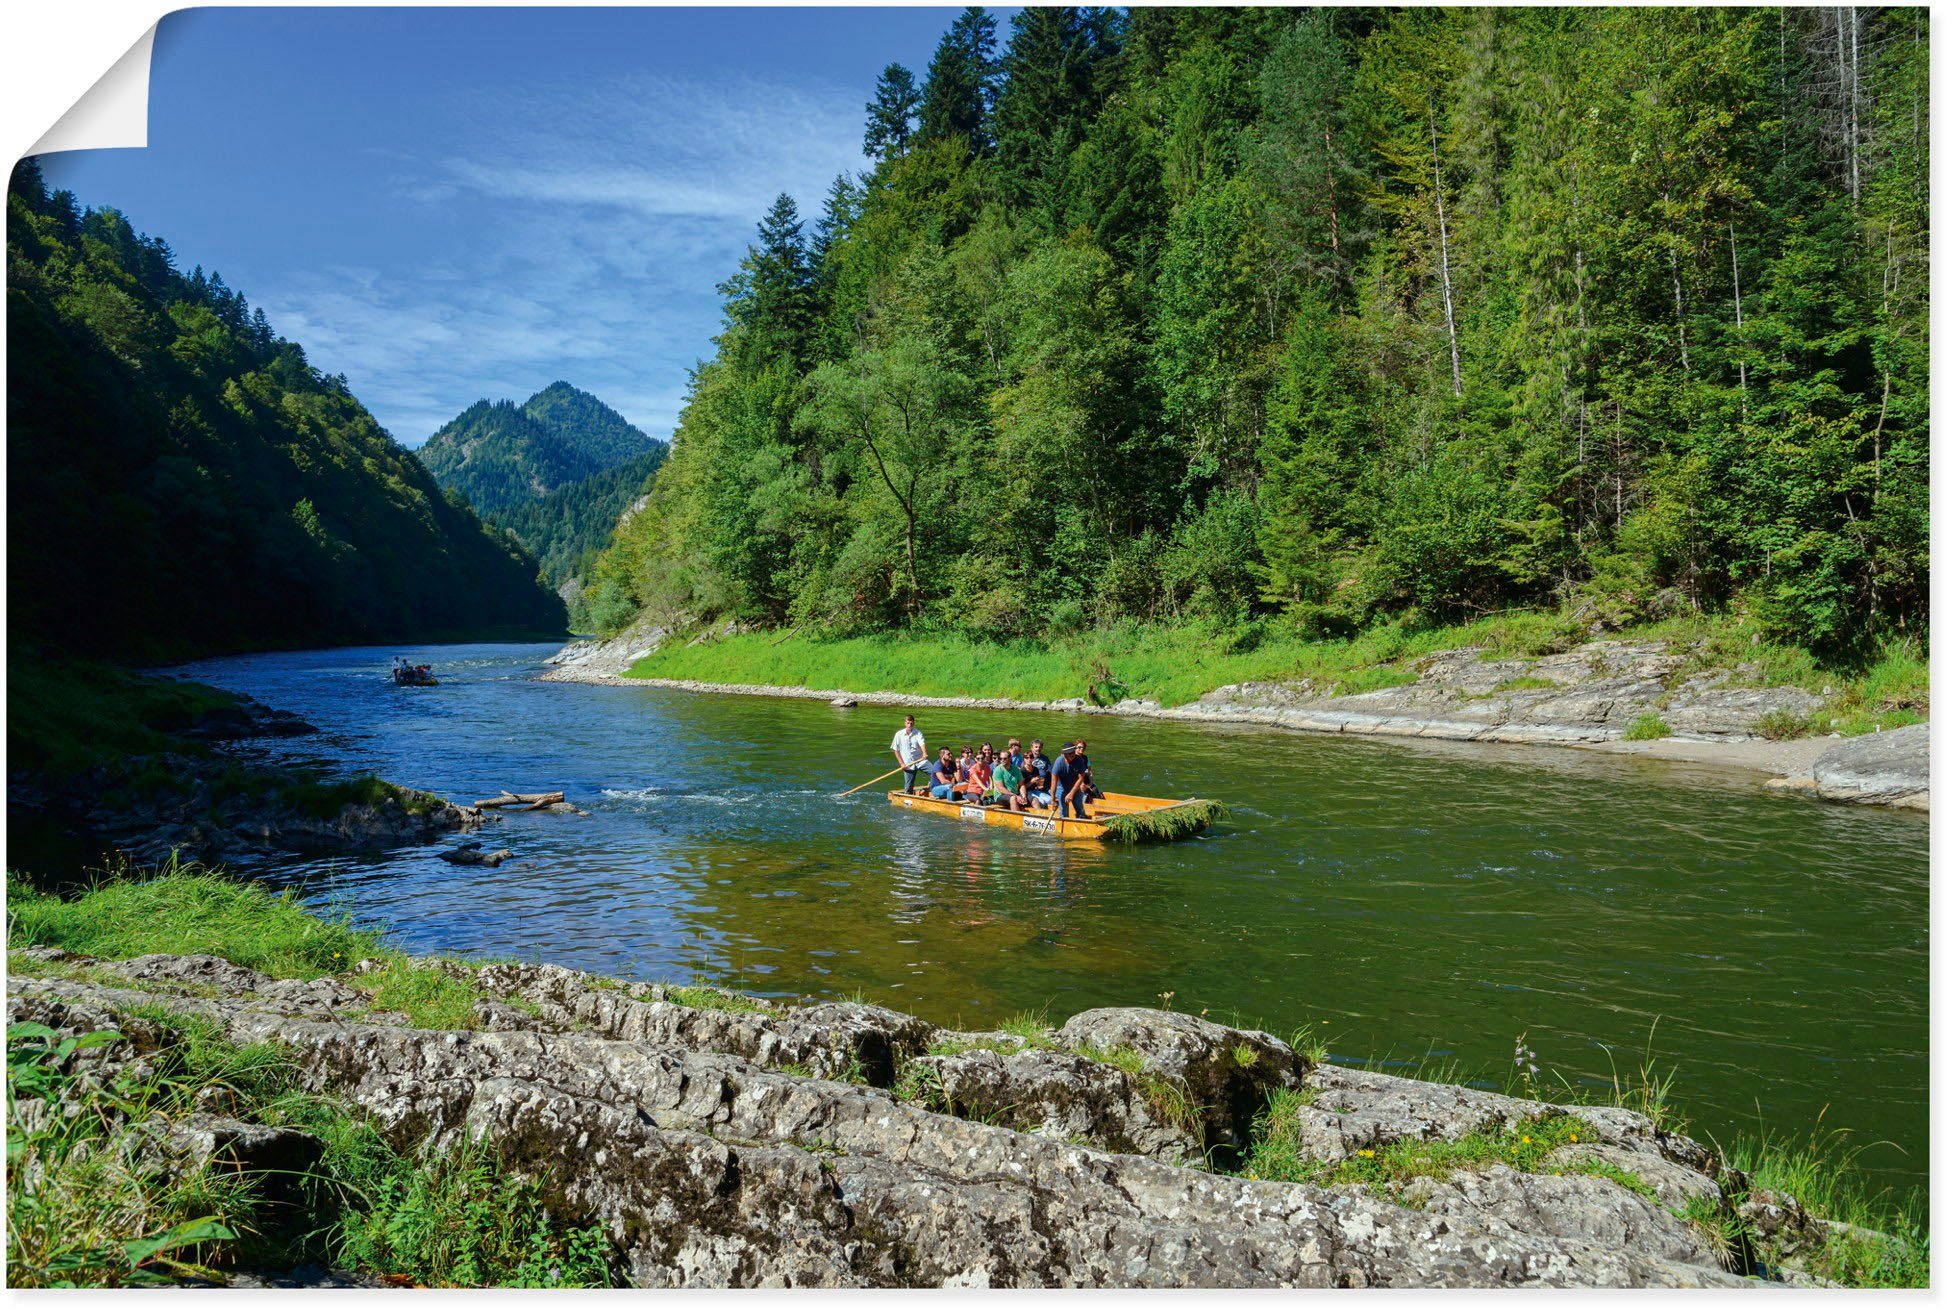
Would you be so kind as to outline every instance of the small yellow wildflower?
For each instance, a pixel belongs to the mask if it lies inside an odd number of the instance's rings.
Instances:
[[[1365,1158],[1373,1158],[1375,1155],[1374,1150],[1364,1149],[1359,1151],[1358,1156]]]
[[[1569,1142],[1574,1143],[1579,1142],[1579,1136],[1575,1133],[1569,1136]]]
[[[1529,1144],[1532,1142],[1529,1135],[1521,1135],[1521,1144]]]

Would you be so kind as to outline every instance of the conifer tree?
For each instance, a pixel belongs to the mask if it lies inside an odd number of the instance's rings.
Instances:
[[[929,65],[920,108],[919,137],[926,141],[960,138],[968,143],[971,155],[982,155],[990,149],[989,120],[997,88],[996,20],[981,6],[970,6],[959,15],[939,43]]]
[[[886,161],[905,152],[913,132],[916,113],[921,101],[912,73],[899,63],[890,63],[883,71],[878,81],[874,98],[866,107],[868,118],[864,141],[864,153],[878,161]]]

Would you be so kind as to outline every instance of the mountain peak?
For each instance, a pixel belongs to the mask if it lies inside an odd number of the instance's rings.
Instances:
[[[433,435],[420,450],[420,458],[441,486],[458,491],[483,516],[498,514],[543,498],[558,489],[623,465],[660,446],[598,398],[558,379],[520,404],[509,400],[476,402]]]

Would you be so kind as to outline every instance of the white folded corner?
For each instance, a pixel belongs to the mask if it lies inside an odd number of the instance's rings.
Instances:
[[[147,147],[150,70],[156,25],[152,25],[102,77],[38,140],[28,154],[37,155],[63,151]]]

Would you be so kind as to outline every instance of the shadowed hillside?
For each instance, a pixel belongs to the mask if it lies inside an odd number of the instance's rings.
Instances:
[[[459,498],[443,494],[415,456],[394,442],[337,376],[324,374],[216,275],[178,272],[166,242],[141,235],[114,209],[80,211],[69,193],[49,194],[30,160],[16,170],[9,196],[8,379],[11,638],[70,652],[133,659],[162,659],[241,649],[562,631],[563,607],[537,580],[537,562],[510,534],[484,525]]]

